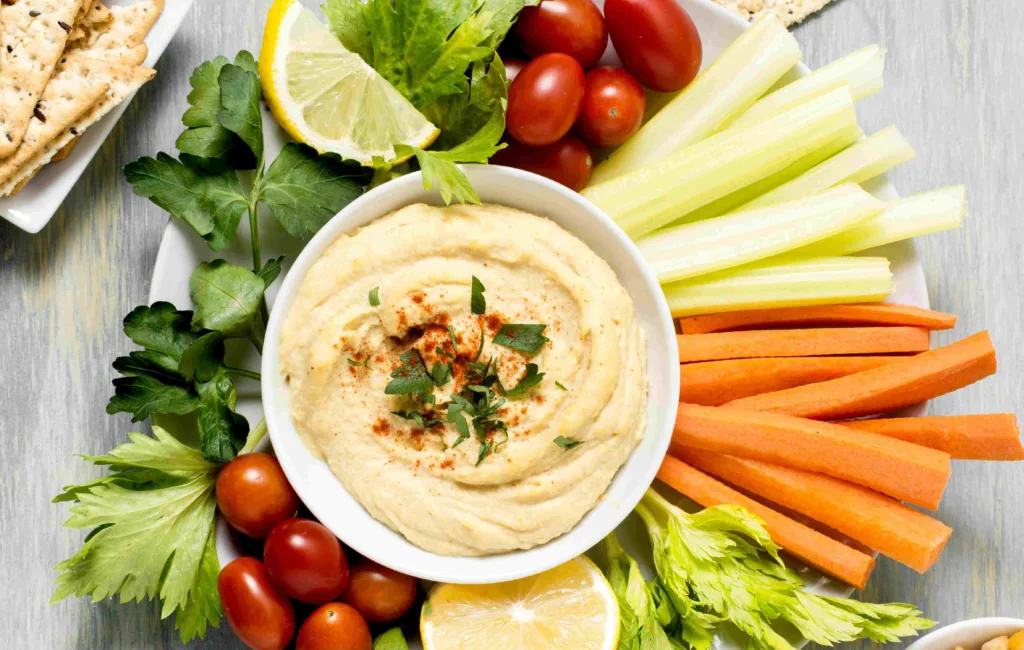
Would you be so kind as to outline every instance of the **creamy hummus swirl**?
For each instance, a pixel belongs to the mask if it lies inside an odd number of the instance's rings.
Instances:
[[[291,417],[308,447],[327,462],[344,487],[376,518],[424,549],[444,555],[481,555],[536,546],[569,531],[595,504],[643,436],[646,422],[646,348],[632,301],[608,265],[578,239],[548,219],[497,205],[434,207],[419,204],[400,209],[332,243],[305,276],[281,333],[280,362],[289,384]],[[484,441],[473,435],[459,443],[456,427],[446,422],[425,428],[392,413],[427,408],[405,396],[384,393],[403,352],[418,350],[428,370],[438,363],[451,362],[454,378],[433,391],[438,416],[444,419],[444,405],[469,382],[467,364],[492,361],[502,387],[516,387],[531,362],[545,375],[539,384],[515,399],[509,398],[493,417],[505,423],[508,435],[493,430]],[[532,356],[492,342],[503,324],[543,324],[547,342]],[[476,276],[485,286],[486,313],[471,312],[471,279]],[[582,443],[569,449],[554,442],[559,437]],[[479,460],[487,440],[494,450]],[[371,305],[369,295],[375,288],[379,306]]]

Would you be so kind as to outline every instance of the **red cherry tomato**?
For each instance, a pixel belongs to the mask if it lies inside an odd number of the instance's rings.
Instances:
[[[229,524],[239,531],[254,538],[263,539],[278,522],[293,517],[300,505],[300,501],[285,476],[276,458],[265,453],[252,453],[239,456],[226,465],[217,477],[216,496],[219,509]]]
[[[295,617],[291,602],[274,587],[262,563],[254,558],[244,557],[235,560],[222,569],[218,578],[218,589],[225,617],[231,628],[243,643],[253,650],[281,650],[287,646],[295,633]]]
[[[527,64],[527,62],[521,59],[514,58],[510,58],[503,61],[507,81],[510,85]]]
[[[641,126],[645,109],[645,98],[643,89],[637,80],[623,69],[611,67],[598,67],[587,73],[585,93],[580,115],[576,124],[579,131],[587,140],[596,145],[604,147],[620,145],[630,138]]]
[[[589,181],[593,166],[590,150],[586,144],[572,134],[568,134],[553,144],[541,147],[530,147],[514,141],[508,143],[508,147],[501,150],[489,161],[494,164],[517,168],[538,174],[564,185],[575,191],[581,190]]]
[[[552,52],[566,53],[576,59],[585,70],[594,67],[603,54],[608,42],[608,32],[600,10],[591,0],[543,0],[539,6],[526,7],[520,13],[515,26],[515,31],[526,54],[533,57]]]
[[[349,587],[344,597],[344,601],[353,607],[371,623],[383,623],[393,621],[404,615],[411,607],[416,600],[418,579],[400,573],[369,560],[365,560],[353,567]]]
[[[353,607],[343,603],[328,603],[315,610],[306,620],[301,627],[296,640],[295,650],[371,650],[372,644],[371,634],[366,621]]]
[[[291,598],[309,604],[321,604],[339,598],[349,584],[349,567],[340,542],[326,527],[315,521],[307,519],[289,519],[277,524],[266,538],[263,557],[267,571],[275,585]]]
[[[702,46],[696,26],[677,0],[606,0],[604,9],[611,40],[626,69],[644,85],[657,91],[666,92],[676,91],[688,85],[698,73],[702,59]]]
[[[578,116],[584,93],[585,76],[582,68],[576,60],[566,54],[552,53],[543,55],[531,61],[518,75],[509,88],[506,122],[509,133],[518,141],[531,146],[541,146],[553,143],[567,133]]]

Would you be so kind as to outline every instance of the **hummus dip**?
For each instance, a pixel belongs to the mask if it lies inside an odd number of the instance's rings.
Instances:
[[[427,551],[445,555],[473,556],[534,547],[567,532],[593,507],[645,433],[647,390],[645,342],[632,301],[610,267],[581,241],[547,218],[496,205],[434,207],[418,204],[395,211],[332,243],[305,276],[281,333],[281,365],[289,385],[291,418],[308,447],[327,462],[344,487],[371,515]],[[528,341],[523,335],[522,324],[543,325],[543,339]],[[420,382],[416,393],[394,394],[400,383]],[[484,290],[473,292],[473,277]]]

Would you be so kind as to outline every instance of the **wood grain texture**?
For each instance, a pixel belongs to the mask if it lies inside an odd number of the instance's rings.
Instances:
[[[0,222],[0,475],[0,574],[5,582],[0,602],[3,647],[45,649],[160,649],[181,647],[169,621],[160,622],[157,608],[71,600],[51,607],[52,566],[78,548],[83,534],[58,528],[68,511],[49,502],[61,486],[95,476],[73,453],[104,453],[134,428],[126,415],[112,418],[105,414],[114,357],[130,348],[118,322],[131,308],[146,301],[150,274],[166,217],[157,207],[133,195],[118,171],[128,161],[173,147],[185,106],[189,73],[198,62],[242,48],[257,50],[268,1],[204,0],[197,2],[158,66],[158,78],[143,88],[56,217],[40,235],[31,236]],[[1024,16],[1014,0],[841,0],[794,29],[812,68],[872,42],[889,48],[885,91],[859,104],[860,121],[869,134],[894,122],[918,151],[918,159],[891,174],[897,187],[905,194],[950,184],[967,183],[970,213],[964,231],[927,237],[919,243],[934,308],[961,316],[957,329],[935,335],[940,344],[988,326],[999,351],[1002,372],[982,384],[935,401],[932,414],[950,414],[1018,410],[1024,391],[1024,305],[1022,247],[1024,243],[1024,115],[1019,98],[1024,94]],[[975,464],[959,462],[938,516],[957,530],[940,564],[924,577],[882,558],[864,598],[919,603],[929,616],[945,623],[976,616],[1024,616],[1024,522],[1019,504],[1024,493],[1024,465]],[[222,628],[194,647],[221,649],[242,647]]]

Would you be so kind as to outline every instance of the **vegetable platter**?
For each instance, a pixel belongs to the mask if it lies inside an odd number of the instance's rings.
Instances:
[[[90,461],[114,472],[92,483],[66,488],[56,501],[75,501],[69,526],[92,529],[80,553],[58,566],[57,600],[73,595],[160,600],[187,642],[221,621],[221,614],[249,648],[354,648],[446,650],[465,647],[725,648],[786,648],[863,639],[894,643],[934,624],[911,604],[870,604],[849,597],[866,584],[879,552],[922,572],[934,565],[953,530],[903,503],[934,510],[950,477],[949,459],[1024,460],[1015,417],[1009,413],[926,419],[925,403],[995,373],[995,352],[985,331],[933,350],[929,332],[955,326],[955,316],[932,312],[911,237],[959,227],[964,215],[964,188],[952,186],[900,200],[884,173],[915,156],[895,127],[864,135],[853,102],[881,90],[884,49],[870,45],[812,73],[800,64],[800,48],[774,15],[747,24],[706,0],[545,0],[541,3],[492,0],[441,10],[440,5],[329,0],[320,16],[289,0],[276,0],[268,17],[260,53],[217,58],[196,68],[178,152],[139,159],[124,170],[132,189],[172,213],[154,267],[149,303],[125,317],[125,333],[143,349],[115,361],[115,393],[107,410],[152,420],[155,430]],[[280,284],[306,241],[368,189],[384,197],[395,178],[417,171],[432,204],[478,205],[468,164],[489,162],[537,173],[583,196],[619,225],[660,285],[679,329],[670,358],[681,357],[680,403],[672,426],[670,452],[634,513],[588,553],[531,577],[491,585],[425,584],[352,554],[351,577],[341,526],[314,522],[295,494],[304,477],[273,458],[263,414],[259,367],[266,336],[285,337],[292,325],[266,327]],[[415,340],[435,329],[440,338],[425,347],[393,335],[394,363],[375,353],[350,355],[337,376],[372,377],[381,363],[390,414],[373,426],[379,436],[407,427],[418,450],[429,435],[447,463],[462,457],[471,483],[518,453],[510,407],[572,397],[574,376],[550,375],[559,326],[509,323],[498,313],[503,287],[464,272],[458,308],[480,327],[475,357],[460,367],[468,338],[449,318],[401,331]],[[556,430],[543,453],[570,466],[598,442],[583,431]],[[376,319],[393,307],[390,285],[369,283],[352,306]],[[513,350],[518,375],[482,359],[486,320],[497,320],[488,354]],[[287,292],[316,290],[326,257],[284,284]],[[153,527],[175,526],[170,542],[147,532],[148,510],[166,512],[185,498],[196,504],[157,518]],[[372,516],[414,540],[401,509]],[[135,554],[115,567],[118,538],[141,535]],[[433,209],[412,205],[425,223]]]

